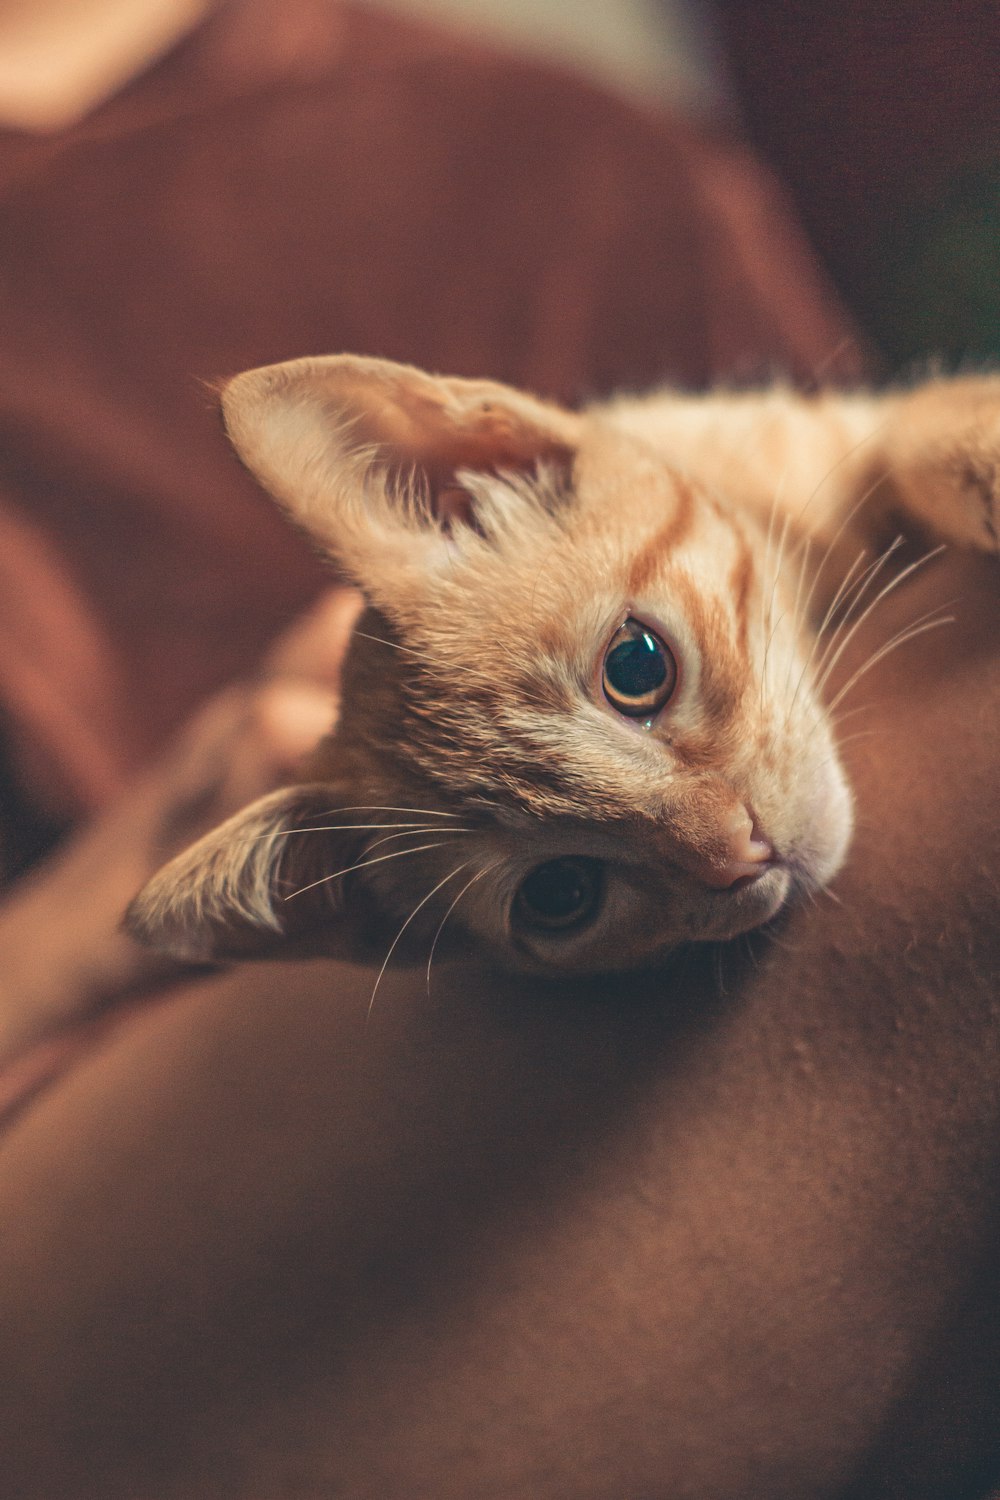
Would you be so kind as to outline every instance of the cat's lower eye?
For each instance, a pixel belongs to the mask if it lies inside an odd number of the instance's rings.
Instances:
[[[600,861],[576,857],[564,857],[541,864],[527,876],[517,891],[514,907],[517,918],[526,925],[549,930],[565,930],[582,925],[596,913],[602,892],[602,866]]]
[[[616,632],[608,645],[603,662],[602,685],[606,698],[618,712],[628,717],[644,718],[656,713],[668,702],[675,690],[678,677],[677,664],[672,652],[656,633],[637,620],[629,617]]]

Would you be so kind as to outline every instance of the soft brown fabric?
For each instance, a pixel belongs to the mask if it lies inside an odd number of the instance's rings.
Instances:
[[[369,1015],[375,973],[330,962],[245,966],[141,1013],[7,1130],[0,1151],[0,1489],[19,1500],[739,1500],[980,1500],[1000,1474],[998,1227],[1000,1167],[1000,821],[995,748],[1000,736],[1000,635],[996,561],[950,557],[915,577],[861,631],[843,678],[895,629],[952,599],[957,621],[890,656],[865,681],[867,737],[846,747],[860,804],[856,849],[831,898],[798,906],[771,936],[656,973],[553,990],[455,966],[389,967]]]
[[[807,379],[856,369],[858,350],[787,214],[779,190],[742,150],[710,143],[677,121],[648,115],[573,79],[362,10],[315,0],[251,0],[231,4],[90,121],[52,140],[0,137],[0,701],[18,788],[49,813],[67,817],[103,804],[126,775],[209,689],[242,670],[320,585],[320,567],[229,455],[206,382],[254,364],[317,351],[352,350],[412,361],[436,370],[497,376],[569,400],[671,378],[690,384],[777,368]]]

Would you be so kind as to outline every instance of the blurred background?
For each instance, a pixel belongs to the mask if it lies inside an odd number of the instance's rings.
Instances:
[[[597,80],[641,98],[711,115],[726,103],[724,60],[716,28],[717,21],[711,0],[379,0],[383,4],[406,13],[455,25],[566,66],[579,68]]]
[[[436,24],[569,69],[647,105],[664,105],[745,135],[777,169],[793,194],[813,245],[891,371],[933,354],[953,363],[994,358],[1000,349],[1000,8],[991,0],[902,0],[883,8],[848,0],[834,8],[796,0],[380,0],[377,8]],[[0,121],[30,130],[58,130],[81,118],[138,75],[228,0],[0,0]]]
[[[718,43],[712,0],[376,0],[374,7],[442,24],[587,73],[608,85],[653,101],[669,101],[705,111],[718,107],[722,93],[723,58]],[[0,54],[0,100],[9,118],[42,128],[65,124],[173,44],[224,0],[0,0],[3,48]]]

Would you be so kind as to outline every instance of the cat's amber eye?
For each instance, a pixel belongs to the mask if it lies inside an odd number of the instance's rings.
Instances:
[[[549,861],[535,868],[523,881],[516,894],[514,906],[516,918],[529,926],[550,930],[565,930],[582,925],[596,913],[602,891],[602,866],[600,861],[581,857],[564,857]]]
[[[628,618],[612,638],[604,656],[602,683],[604,693],[611,705],[620,713],[628,717],[645,718],[655,714],[669,701],[676,687],[678,675],[677,664],[671,651],[656,633],[636,619]]]

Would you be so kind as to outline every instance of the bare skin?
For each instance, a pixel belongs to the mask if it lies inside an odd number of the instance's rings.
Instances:
[[[368,1015],[374,973],[334,963],[259,965],[196,984],[136,1016],[18,1116],[0,1150],[0,1438],[7,1494],[131,1500],[528,1497],[532,1500],[717,1500],[983,1496],[999,1472],[997,1196],[1000,1134],[1000,855],[996,747],[1000,740],[1000,663],[994,563],[950,559],[907,588],[869,634],[867,648],[941,600],[959,598],[956,624],[889,658],[867,681],[860,725],[879,732],[847,748],[860,811],[856,850],[834,893],[722,964],[692,962],[666,973],[551,992],[468,968],[435,971],[429,1000],[422,970],[389,972]]]

